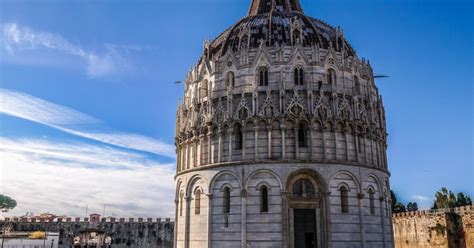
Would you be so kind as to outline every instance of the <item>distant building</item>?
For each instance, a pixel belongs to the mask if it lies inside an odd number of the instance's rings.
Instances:
[[[13,232],[11,233],[7,233],[4,235],[0,236],[0,243],[2,247],[7,248],[58,248],[59,237],[59,233],[29,232]]]
[[[372,67],[368,61],[358,56],[345,37],[342,29],[305,15],[299,0],[253,0],[248,15],[223,32],[215,39],[204,43],[202,56],[186,76],[183,101],[178,107],[176,125],[177,171],[175,248],[209,247],[288,247],[292,248],[355,247],[394,247],[391,221],[389,173],[387,162],[387,132],[384,107],[376,85]]]

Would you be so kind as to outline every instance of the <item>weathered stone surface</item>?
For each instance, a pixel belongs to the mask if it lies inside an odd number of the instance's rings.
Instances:
[[[12,226],[12,231],[17,231],[21,232],[28,231],[36,231],[57,232],[60,234],[59,239],[59,248],[68,248],[73,247],[73,241],[74,237],[78,236],[80,232],[89,229],[96,229],[105,232],[105,235],[111,237],[112,241],[111,247],[119,248],[126,247],[133,247],[138,248],[142,247],[151,248],[169,248],[173,246],[174,223],[169,221],[165,222],[130,222],[108,221],[93,222],[81,220],[79,221],[66,221],[56,220],[49,222],[44,222],[12,220],[7,219],[0,222],[0,230],[6,225]]]
[[[470,248],[474,247],[474,223],[473,206],[468,206],[446,211],[441,210],[435,211],[423,211],[393,214],[393,223],[395,247],[400,248],[443,248],[447,247],[452,248]]]

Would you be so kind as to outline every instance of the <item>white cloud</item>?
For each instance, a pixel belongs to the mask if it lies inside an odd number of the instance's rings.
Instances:
[[[68,56],[72,56],[86,63],[86,70],[88,76],[95,78],[97,77],[112,76],[123,74],[132,70],[132,66],[121,51],[127,52],[134,51],[140,51],[146,48],[134,45],[120,45],[104,44],[105,49],[100,52],[87,51],[87,50],[70,42],[61,36],[56,34],[34,30],[28,27],[21,26],[15,23],[8,23],[0,26],[1,35],[0,44],[0,48],[6,52],[3,54],[13,57],[24,56],[24,52],[44,51],[57,52]],[[37,64],[45,65],[44,56],[37,56],[36,60]],[[27,63],[32,63],[30,58]],[[61,64],[61,61],[56,62]]]
[[[72,216],[84,216],[86,207],[89,206],[89,213],[94,212],[102,213],[103,205],[106,204],[106,216],[115,215],[119,217],[173,217],[174,183],[173,178],[174,170],[171,164],[161,164],[145,155],[106,146],[99,146],[82,143],[61,143],[42,140],[22,140],[1,138],[0,143],[0,191],[15,198],[18,202],[18,206],[9,215],[21,215],[27,212],[33,212],[37,214],[48,211],[57,214],[62,214]]]
[[[433,201],[434,199],[430,197],[421,195],[413,195],[410,197],[414,200],[422,202]]]
[[[62,106],[22,93],[0,88],[0,113],[6,114],[46,125],[71,134],[113,145],[152,153],[169,157],[175,157],[174,146],[144,135],[114,131],[110,131],[101,121],[82,113],[66,107]]]

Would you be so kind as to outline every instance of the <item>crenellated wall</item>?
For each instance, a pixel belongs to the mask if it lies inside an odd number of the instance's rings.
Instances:
[[[104,232],[106,236],[110,237],[112,241],[111,247],[117,248],[124,247],[128,248],[133,247],[164,248],[173,247],[174,223],[168,218],[163,221],[161,219],[143,218],[133,219],[135,218],[103,218],[98,221],[91,221],[90,218],[57,218],[53,219],[17,218],[6,218],[0,221],[0,230],[7,226],[11,228],[11,231],[18,232],[27,232],[38,231],[55,232],[59,232],[59,248],[68,248],[73,247],[74,238],[86,230],[98,230]]]
[[[393,214],[393,228],[395,244],[396,248],[460,248],[470,248],[474,247],[474,223],[473,206],[466,206],[446,211],[442,210],[432,211],[421,211]]]

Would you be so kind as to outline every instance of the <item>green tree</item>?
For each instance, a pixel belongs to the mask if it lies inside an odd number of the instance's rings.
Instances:
[[[8,196],[1,194],[0,195],[0,211],[5,212],[7,212],[12,209],[16,207],[17,206],[17,202],[12,198]]]
[[[456,198],[455,194],[451,191],[444,187],[443,186],[435,195],[435,201],[434,208],[437,209],[441,209],[452,208],[456,206]]]
[[[397,202],[392,210],[393,213],[399,213],[406,212],[406,208],[405,208],[404,204],[403,204],[399,202]]]
[[[392,213],[393,211],[394,210],[396,206],[397,200],[396,196],[393,190],[390,190],[391,196],[391,203]]]
[[[407,205],[407,211],[418,211],[418,207],[416,202],[409,202]]]
[[[394,192],[391,189],[391,201],[392,199],[391,205],[392,209],[392,213],[397,213],[406,212],[406,210],[405,205],[399,202],[398,201]]]
[[[455,206],[458,207],[472,205],[472,201],[470,197],[465,195],[463,192],[460,192],[457,194]]]

